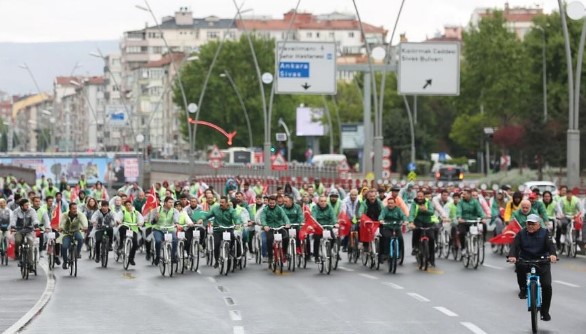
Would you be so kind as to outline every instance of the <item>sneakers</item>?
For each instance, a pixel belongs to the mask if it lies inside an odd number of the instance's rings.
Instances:
[[[219,263],[217,262],[215,262],[214,267],[215,268],[217,269],[219,267]]]
[[[94,260],[95,260],[95,263],[99,263],[100,262],[100,258],[96,256]]]
[[[541,316],[541,320],[544,321],[550,321],[551,319],[551,317],[549,313],[542,313]]]
[[[129,264],[133,266],[137,265],[136,264],[134,260],[135,259],[129,259]],[[96,262],[98,262],[97,260]]]
[[[518,295],[519,299],[527,299],[527,294],[525,289],[524,289],[520,291]]]
[[[146,261],[150,261],[151,260],[151,256],[150,252],[147,252],[146,255]]]
[[[54,260],[56,265],[61,265],[61,261],[59,257],[58,256],[54,256]]]
[[[158,266],[159,264],[159,258],[155,258],[154,263],[155,266]]]
[[[65,270],[69,269],[68,268],[67,264],[65,261],[62,265],[62,268]]]
[[[412,249],[411,255],[413,256],[417,254],[417,249]]]
[[[461,256],[467,256],[467,250],[468,249],[465,248],[461,249]]]

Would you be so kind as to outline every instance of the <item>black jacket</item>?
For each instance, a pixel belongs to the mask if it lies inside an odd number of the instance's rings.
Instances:
[[[509,257],[521,258],[529,260],[534,259],[538,259],[544,256],[556,255],[556,250],[551,237],[547,229],[541,228],[536,232],[531,234],[525,229],[521,230],[516,236],[513,243],[510,248]]]

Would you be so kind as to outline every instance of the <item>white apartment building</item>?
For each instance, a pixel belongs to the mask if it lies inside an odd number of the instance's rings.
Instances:
[[[533,26],[533,19],[539,15],[543,15],[543,9],[538,6],[531,8],[527,8],[517,7],[511,8],[507,1],[504,6],[503,15],[506,22],[507,29],[511,32],[515,33],[519,40],[523,40],[525,35],[530,31]],[[482,18],[492,15],[492,12],[496,9],[484,8],[476,8],[471,16],[470,23],[472,27],[477,27]]]
[[[9,127],[8,142],[8,151],[35,152],[50,150],[50,134],[54,129],[51,128],[51,124],[47,116],[52,103],[52,98],[45,93],[41,93],[25,97],[15,102],[12,106],[11,126]]]

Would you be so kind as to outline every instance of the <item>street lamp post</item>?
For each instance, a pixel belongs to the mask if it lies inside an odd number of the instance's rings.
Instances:
[[[281,117],[280,119],[279,117],[278,124],[283,127],[287,136],[287,161],[290,162],[291,162],[291,151],[293,146],[292,144],[291,135],[288,127]]]
[[[578,58],[576,68],[576,72],[573,72],[572,63],[572,59],[567,21],[564,12],[564,7],[562,1],[558,0],[560,14],[565,42],[566,56],[567,60],[568,76],[569,117],[567,135],[567,167],[566,165],[567,185],[571,187],[579,186],[580,172],[580,141],[579,118],[579,106],[580,84],[582,65],[582,60],[584,53],[584,47],[586,36],[586,20],[584,17],[586,12],[583,4],[577,1],[568,4],[567,9],[567,15],[574,20],[583,20],[583,27],[578,50]]]
[[[26,70],[33,81],[34,84],[37,91],[37,93],[41,94],[41,90],[36,79],[27,63],[22,63],[24,64],[19,65],[19,67]]]
[[[251,125],[248,113],[241,95],[233,79],[228,70],[224,70],[224,71],[220,76],[220,77],[224,77],[228,79],[230,83],[236,94],[241,106],[244,113],[245,119],[247,124],[249,135],[249,147],[252,148],[253,146],[253,141],[252,134]]]

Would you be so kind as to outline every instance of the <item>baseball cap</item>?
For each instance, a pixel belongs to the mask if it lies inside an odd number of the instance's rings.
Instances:
[[[329,193],[330,196],[339,196],[339,192],[335,189],[332,189]]]
[[[538,215],[534,214],[530,214],[527,218],[526,222],[536,222],[536,223],[540,222],[540,217]]]

